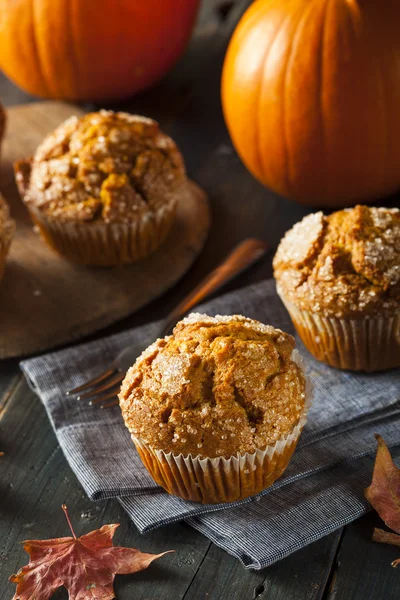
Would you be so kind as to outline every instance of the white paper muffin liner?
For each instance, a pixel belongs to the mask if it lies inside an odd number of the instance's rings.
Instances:
[[[128,223],[109,223],[101,222],[85,223],[60,221],[59,219],[50,217],[33,206],[27,205],[33,221],[37,225],[44,240],[57,252],[72,262],[87,265],[109,266],[132,263],[147,256],[158,248],[166,238],[172,226],[175,215],[176,201],[164,205],[162,209],[152,214],[148,213],[141,218]]]
[[[277,292],[288,311],[295,327],[305,346],[315,358],[337,368],[370,372],[393,368],[400,366],[400,311],[392,316],[376,317],[365,316],[357,319],[330,317],[297,308],[293,303],[287,300],[277,285]]]
[[[197,456],[168,453],[152,448],[145,442],[132,435],[132,439],[143,462],[153,479],[169,493],[188,500],[204,503],[225,503],[240,500],[258,493],[271,485],[285,470],[295,449],[302,430],[307,420],[307,415],[312,399],[312,385],[306,373],[305,375],[306,383],[305,400],[303,411],[297,424],[289,435],[278,440],[275,444],[254,452],[230,457],[203,458]],[[303,368],[301,358],[295,349],[292,358]]]

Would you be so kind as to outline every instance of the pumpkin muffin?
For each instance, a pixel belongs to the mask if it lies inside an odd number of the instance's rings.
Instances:
[[[15,229],[15,223],[10,217],[9,209],[7,204],[3,197],[0,194],[0,279],[3,277],[4,270],[6,259]]]
[[[124,379],[119,396],[122,415],[144,464],[156,482],[170,493],[186,499],[206,503],[232,502],[256,494],[273,483],[284,471],[294,451],[304,423],[309,402],[305,376],[299,363],[293,337],[277,329],[239,315],[210,317],[200,314],[193,314],[176,325],[172,335],[156,341],[137,360]]]
[[[400,366],[400,211],[396,208],[391,209],[360,206],[326,215],[321,212],[309,215],[291,229],[281,241],[274,259],[274,273],[277,283],[277,290],[288,311],[301,338],[308,350],[318,359],[332,366],[344,369],[374,371]]]
[[[155,121],[139,116],[105,110],[80,117],[71,117],[50,134],[37,149],[33,157],[15,164],[16,180],[22,197],[34,222],[38,226],[44,240],[56,251],[71,261],[89,265],[113,265],[133,262],[146,256],[158,248],[169,233],[174,219],[177,200],[186,181],[183,159],[174,141],[162,132]]]

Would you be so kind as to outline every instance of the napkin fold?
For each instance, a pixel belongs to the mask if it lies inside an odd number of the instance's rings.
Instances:
[[[380,433],[390,447],[400,446],[400,374],[398,370],[374,374],[360,374],[336,370],[314,360],[296,336],[297,346],[305,361],[307,370],[314,384],[314,400],[297,449],[285,473],[275,484],[256,497],[227,505],[201,505],[168,495],[154,483],[142,464],[125,427],[118,407],[102,410],[65,395],[66,390],[77,386],[104,369],[121,349],[137,341],[153,342],[158,330],[157,322],[92,342],[24,361],[20,365],[31,386],[42,400],[65,456],[89,497],[94,500],[116,497],[142,533],[168,523],[185,520],[219,546],[238,558],[247,568],[260,569],[357,518],[369,509],[362,490],[370,483],[376,444],[374,432]],[[198,307],[195,311],[210,314],[243,314],[295,334],[289,317],[276,293],[274,280],[267,280],[213,300]],[[400,447],[393,449],[394,456],[400,456]]]

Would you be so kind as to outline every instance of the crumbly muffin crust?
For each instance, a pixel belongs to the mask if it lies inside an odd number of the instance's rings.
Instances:
[[[400,309],[400,211],[396,208],[391,209],[363,206],[359,205],[353,208],[342,210],[327,216],[320,212],[309,215],[287,232],[279,246],[273,262],[275,276],[280,293],[299,308],[328,316],[358,318],[380,314],[392,314]]]
[[[16,163],[15,170],[17,183],[24,201],[50,216],[62,221],[127,223],[146,216],[150,218],[153,213],[171,209],[175,205],[178,191],[185,179],[185,173],[183,159],[174,141],[162,132],[156,122],[150,119],[125,113],[104,110],[81,117],[71,117],[50,134],[37,149],[33,158]]]
[[[143,353],[129,370],[123,382],[119,398],[125,423],[131,433],[155,449],[178,454],[206,457],[230,456],[262,449],[291,433],[303,413],[305,401],[305,380],[301,367],[293,360],[294,338],[282,331],[241,316],[225,316],[209,317],[205,315],[193,314],[176,325],[172,336],[157,340]]]
[[[15,230],[15,223],[13,219],[11,219],[8,205],[0,193],[0,249],[7,249],[10,243]]]

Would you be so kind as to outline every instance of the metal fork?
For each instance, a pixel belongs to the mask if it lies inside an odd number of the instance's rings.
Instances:
[[[223,261],[217,268],[213,271],[181,302],[177,305],[161,323],[159,331],[155,338],[161,338],[170,333],[177,322],[192,308],[234,277],[248,268],[264,255],[269,247],[262,241],[255,239],[247,239],[239,244]],[[117,395],[122,381],[128,368],[133,365],[136,359],[153,340],[146,340],[122,350],[107,369],[92,379],[73,389],[66,392],[68,396],[76,395],[77,400],[88,399],[90,404],[100,404],[100,408],[108,408],[118,404],[118,399],[105,404],[103,403]]]

